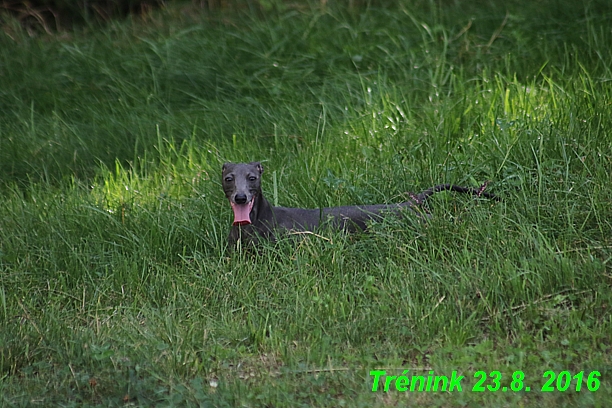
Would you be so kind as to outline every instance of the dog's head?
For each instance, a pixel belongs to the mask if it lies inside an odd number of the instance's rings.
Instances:
[[[233,225],[247,225],[252,223],[250,216],[257,195],[261,193],[261,176],[264,170],[260,162],[252,162],[250,163],[224,163],[222,170],[222,183],[225,194],[229,201],[234,213],[234,220]]]

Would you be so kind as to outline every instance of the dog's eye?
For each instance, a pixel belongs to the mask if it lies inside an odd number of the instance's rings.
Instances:
[[[249,179],[249,181],[253,182],[256,181],[256,177],[254,176],[250,176]]]
[[[223,179],[227,182],[229,182],[233,181],[233,177],[229,176],[228,176]]]

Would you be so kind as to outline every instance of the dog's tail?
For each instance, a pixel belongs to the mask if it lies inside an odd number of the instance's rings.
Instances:
[[[423,191],[415,196],[411,194],[411,198],[418,204],[422,204],[429,197],[434,194],[438,192],[445,191],[453,191],[455,192],[471,194],[479,197],[483,197],[495,200],[500,202],[501,199],[495,195],[484,191],[489,183],[487,181],[478,188],[463,187],[450,184],[443,184],[437,185],[433,187]]]

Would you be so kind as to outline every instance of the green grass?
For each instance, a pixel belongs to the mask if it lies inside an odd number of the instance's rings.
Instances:
[[[30,37],[7,17],[0,35],[0,330],[0,406],[573,406],[609,406],[612,401],[612,191],[609,180],[612,167],[612,9],[607,1],[373,2],[354,8],[269,2],[264,13],[248,10],[207,14],[189,5],[175,5],[148,17],[51,36]],[[487,179],[502,203],[441,192],[430,201],[434,216],[428,223],[390,218],[371,226],[370,233],[350,236],[329,229],[264,245],[260,253],[226,251],[231,214],[218,180],[223,161],[263,161],[264,192],[279,205],[308,207],[402,201],[407,194],[444,182],[476,186]],[[463,392],[372,392],[371,369],[398,375],[409,368],[414,374],[464,375]],[[576,380],[567,391],[540,392],[546,371],[601,372],[599,390],[575,392]],[[512,387],[512,372],[522,370],[531,392],[472,392],[478,371],[503,373],[501,386]]]

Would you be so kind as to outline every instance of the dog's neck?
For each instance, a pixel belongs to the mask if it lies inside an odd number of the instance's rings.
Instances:
[[[269,213],[273,213],[273,208],[271,205],[263,195],[261,188],[259,188],[255,198],[255,202],[251,211],[250,216],[253,223],[260,221],[262,219],[268,219],[267,214]]]

